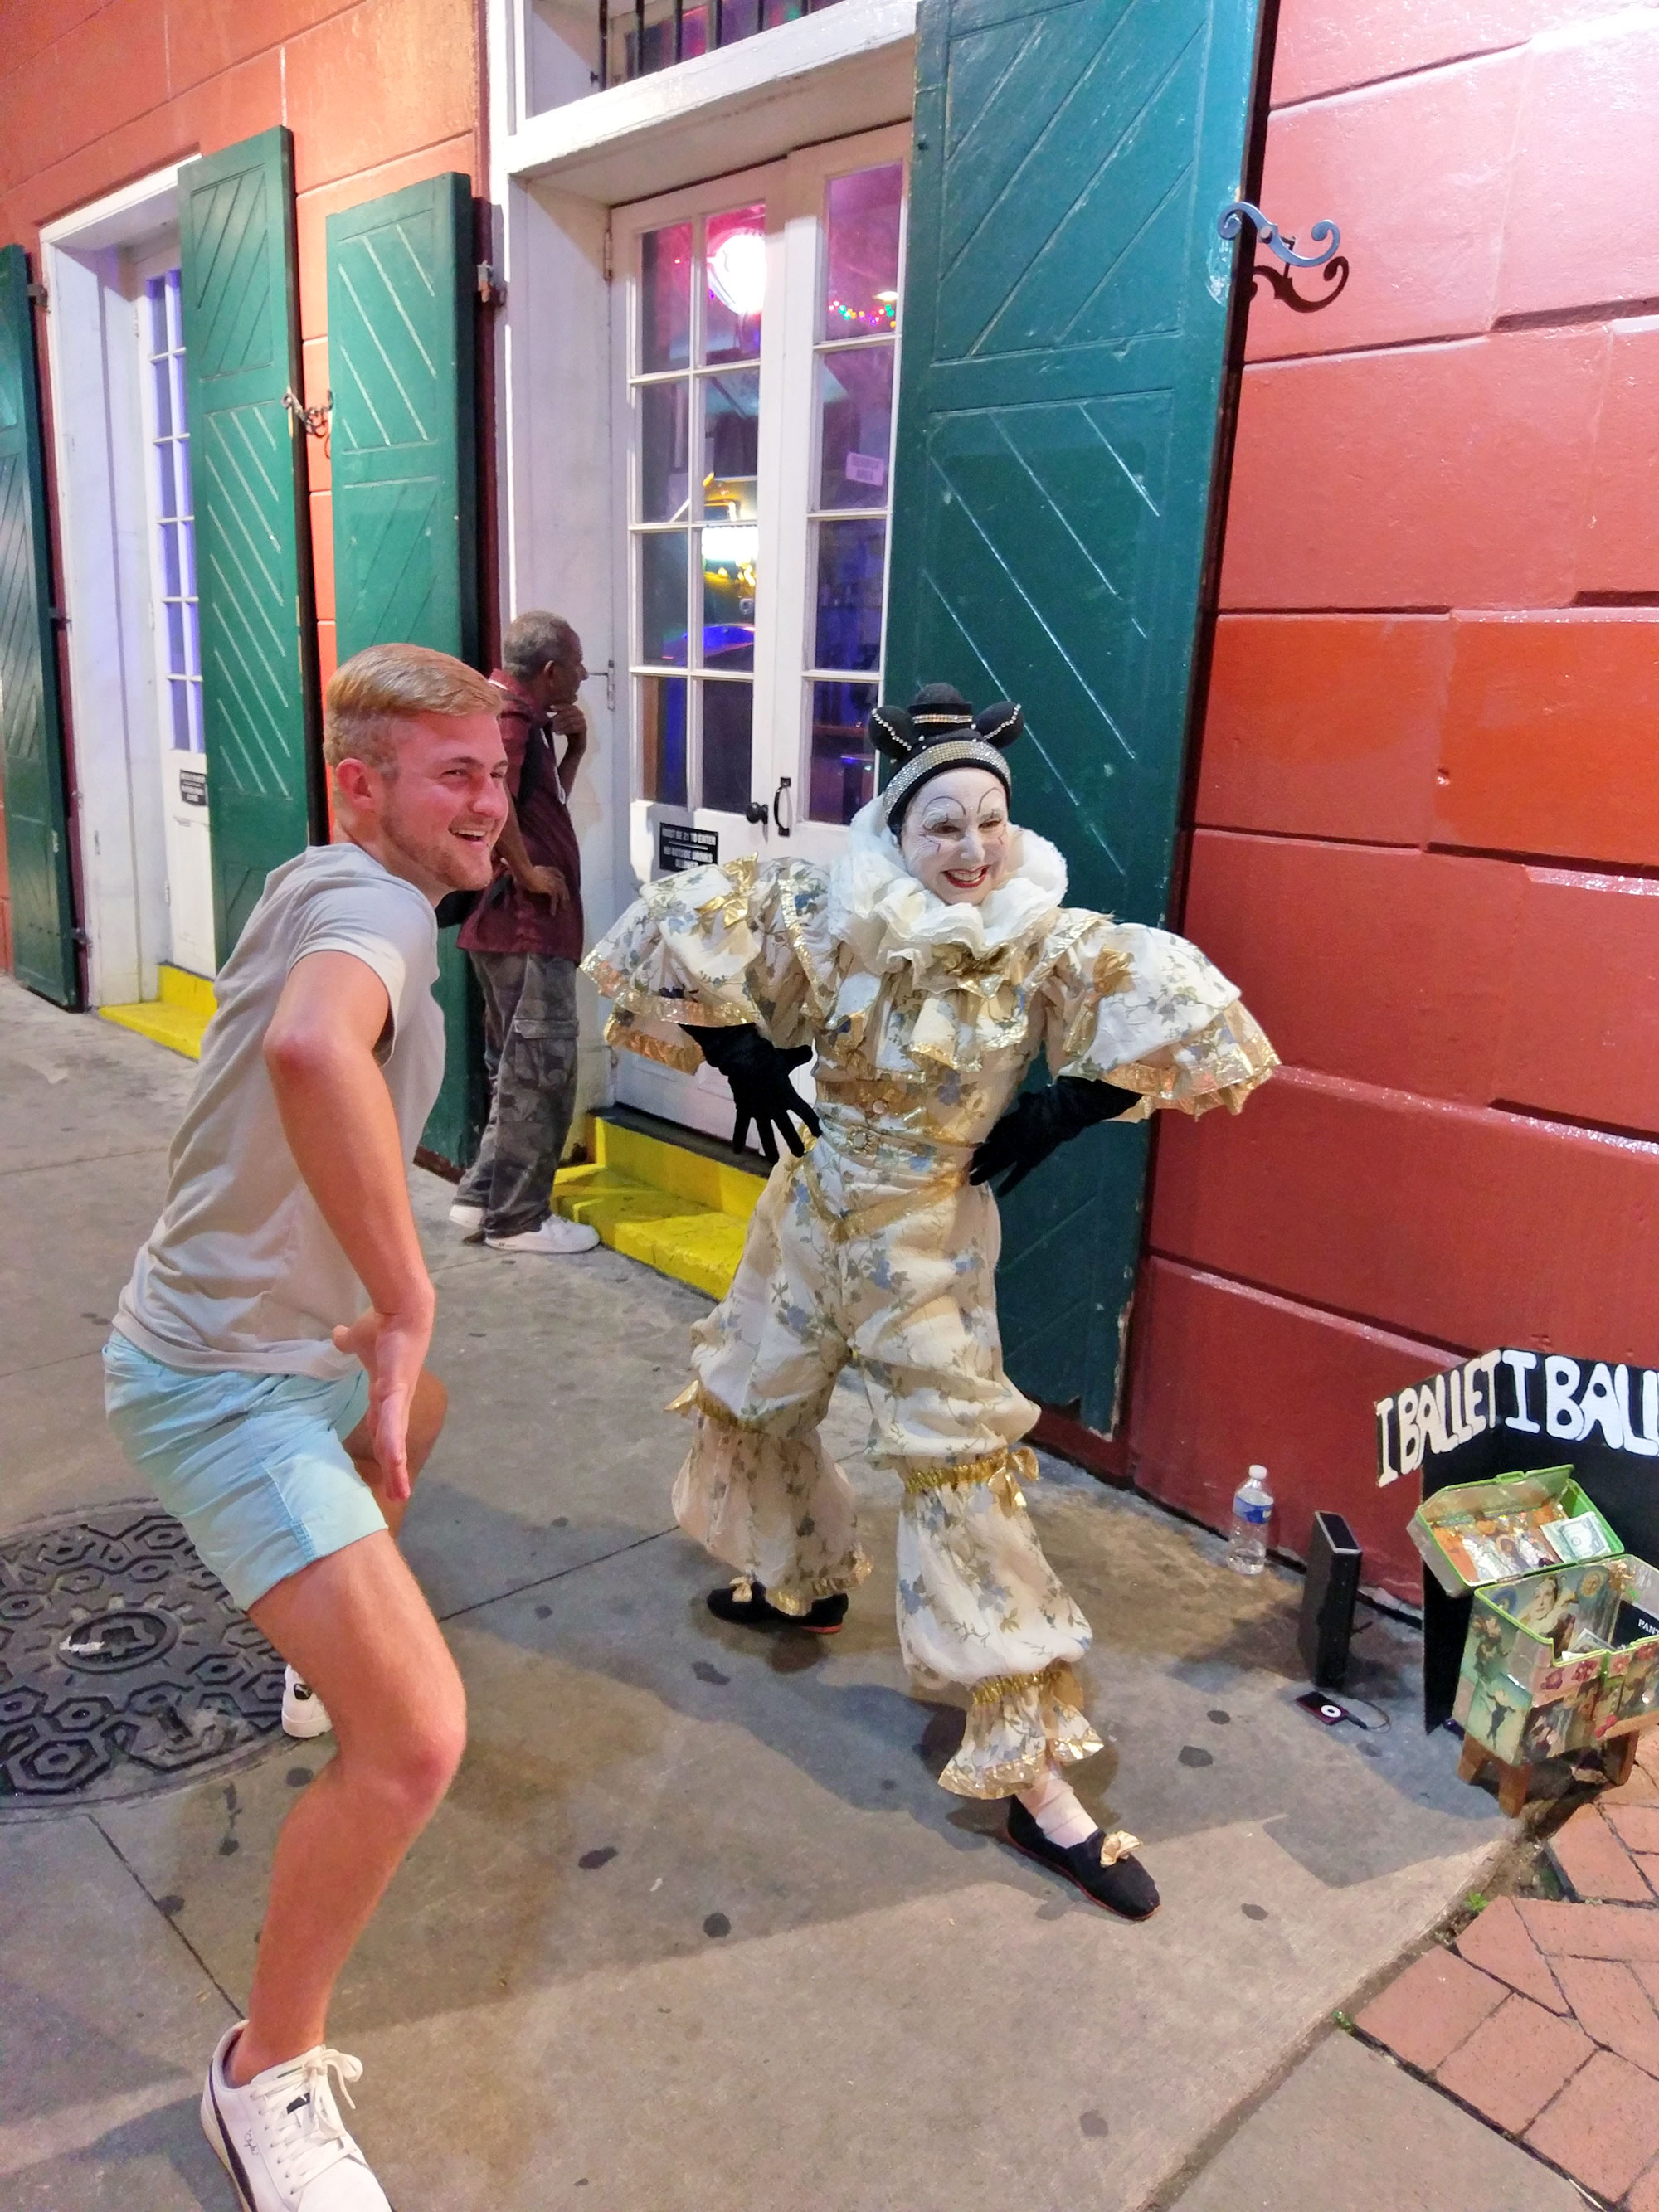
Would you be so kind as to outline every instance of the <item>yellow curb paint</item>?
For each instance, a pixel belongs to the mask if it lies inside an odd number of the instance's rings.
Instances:
[[[553,1190],[556,1207],[563,1217],[593,1225],[606,1245],[718,1299],[727,1291],[740,1258],[749,1217],[764,1187],[765,1177],[595,1115],[587,1125],[591,1163],[559,1170]]]
[[[155,1000],[99,1008],[100,1017],[192,1059],[200,1060],[203,1035],[216,1006],[212,981],[162,963],[158,970],[158,998]]]

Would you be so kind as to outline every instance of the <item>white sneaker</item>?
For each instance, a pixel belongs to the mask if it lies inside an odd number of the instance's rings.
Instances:
[[[448,1210],[448,1218],[451,1223],[469,1232],[476,1231],[482,1227],[484,1217],[484,1207],[457,1200]]]
[[[285,1668],[285,1680],[281,1717],[282,1729],[289,1737],[304,1740],[323,1735],[331,1729],[331,1722],[321,1700],[290,1665]]]
[[[502,1237],[486,1236],[485,1243],[492,1249],[554,1255],[578,1254],[593,1249],[600,1241],[598,1231],[590,1225],[572,1222],[557,1216],[550,1216],[536,1229]]]
[[[203,2093],[199,2114],[204,2134],[232,2178],[242,2212],[392,2212],[390,2203],[340,2116],[329,2075],[335,2075],[349,2105],[349,2084],[359,2080],[362,2069],[358,2059],[320,2045],[297,2058],[260,2073],[242,2088],[232,2087],[225,2075],[225,2062],[245,2022],[227,2030],[215,2052]]]

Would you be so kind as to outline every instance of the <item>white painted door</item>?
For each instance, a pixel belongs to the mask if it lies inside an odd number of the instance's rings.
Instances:
[[[204,746],[193,514],[177,250],[163,264],[143,266],[137,308],[144,438],[150,581],[149,603],[166,851],[167,896],[172,961],[179,967],[210,978],[216,972],[209,808]]]
[[[875,764],[864,726],[879,693],[908,127],[897,125],[613,214],[618,322],[617,503],[626,520],[618,599],[629,611],[623,708],[632,739],[628,860],[635,879],[749,852],[830,860],[844,842],[846,823],[875,790]],[[623,1054],[617,1088],[623,1101],[724,1136],[730,1129],[729,1093],[710,1068],[690,1079]]]

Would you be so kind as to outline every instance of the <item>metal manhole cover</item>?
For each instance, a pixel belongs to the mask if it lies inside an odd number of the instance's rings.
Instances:
[[[144,1795],[189,1773],[243,1759],[278,1731],[283,1680],[282,1660],[192,1550],[183,1527],[148,1500],[121,1502],[44,1521],[0,1540],[0,1816]]]

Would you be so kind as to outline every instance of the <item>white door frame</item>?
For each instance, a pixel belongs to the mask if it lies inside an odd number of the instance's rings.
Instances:
[[[157,965],[170,951],[156,681],[150,622],[150,545],[137,316],[125,275],[125,257],[176,233],[179,165],[172,165],[41,228],[42,272],[47,290],[48,363],[67,638],[70,720],[92,1005],[123,1004],[155,996]]]
[[[910,115],[914,89],[915,0],[851,0],[628,86],[572,100],[545,115],[527,115],[523,0],[486,0],[493,262],[506,299],[494,319],[501,599],[503,620],[530,608],[555,608],[577,625],[593,678],[584,691],[592,743],[571,803],[582,853],[584,907],[590,944],[609,927],[638,892],[629,856],[630,768],[621,706],[627,658],[627,599],[616,599],[615,534],[623,521],[613,489],[610,208],[625,198],[769,162],[796,149],[894,124]],[[607,1103],[615,1091],[599,1000],[586,978],[580,978],[580,1110]],[[718,1134],[730,1134],[730,1109],[714,1100]]]
[[[615,725],[617,751],[629,757],[628,872],[639,882],[656,877],[659,827],[676,823],[714,837],[721,860],[749,854],[830,863],[846,844],[845,826],[809,817],[811,767],[808,708],[816,587],[810,554],[818,438],[817,399],[825,188],[835,175],[909,161],[910,127],[902,125],[843,136],[801,149],[763,167],[738,172],[612,210],[613,599],[619,620]],[[641,733],[633,726],[638,637],[633,633],[630,520],[636,508],[631,368],[637,356],[639,241],[647,231],[763,201],[768,283],[760,351],[759,538],[750,800],[759,821],[702,804],[689,805],[644,798]],[[620,1100],[714,1135],[729,1135],[732,1108],[726,1082],[706,1064],[689,1076],[636,1056],[623,1055],[615,1074]],[[690,740],[693,722],[688,633],[688,781],[697,798],[698,748]],[[897,284],[903,283],[902,228]],[[892,431],[884,459],[890,480]]]

